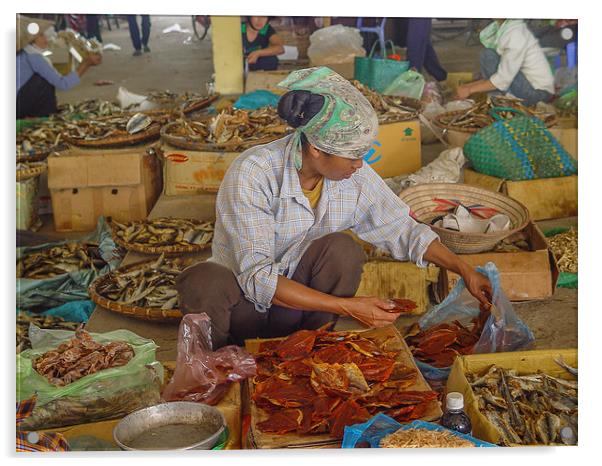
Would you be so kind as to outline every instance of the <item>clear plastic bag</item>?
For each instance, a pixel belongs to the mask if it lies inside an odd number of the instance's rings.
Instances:
[[[133,347],[135,355],[126,365],[103,370],[83,377],[70,384],[60,387],[51,384],[32,367],[32,360],[70,340],[76,332],[61,330],[46,330],[30,325],[30,337],[32,348],[17,355],[17,400],[27,399],[37,392],[38,399],[32,415],[23,421],[22,428],[29,430],[38,430],[92,422],[122,417],[138,409],[154,405],[160,402],[160,389],[163,376],[163,368],[155,359],[155,351],[157,347],[152,340],[145,339],[127,330],[119,330],[102,334],[91,333],[94,340],[103,344],[114,341],[125,341]]]
[[[178,353],[175,371],[173,376],[163,393],[163,398],[167,401],[184,401],[201,402],[212,405],[217,404],[225,394],[230,383],[242,380],[256,374],[256,364],[254,358],[244,349],[234,345],[220,348],[216,351],[212,351],[211,330],[211,321],[206,313],[199,314],[187,314],[180,323],[178,338]]]
[[[338,24],[315,31],[310,37],[310,45],[308,49],[308,56],[313,66],[316,66],[341,63],[352,63],[356,55],[362,57],[366,55],[366,51],[363,47],[363,39],[357,29]]]
[[[473,350],[475,354],[483,353],[510,352],[525,348],[535,340],[533,333],[514,311],[512,305],[500,286],[500,280],[499,273],[494,263],[490,262],[483,267],[477,267],[477,271],[489,278],[493,291],[492,299],[494,308],[485,325],[480,337]],[[459,279],[455,287],[440,305],[434,307],[419,320],[420,329],[427,329],[435,325],[456,320],[467,321],[479,315],[480,311],[479,302],[466,289],[463,279]],[[426,378],[435,379],[446,378],[449,373],[450,368],[437,368],[417,360],[417,365]]]

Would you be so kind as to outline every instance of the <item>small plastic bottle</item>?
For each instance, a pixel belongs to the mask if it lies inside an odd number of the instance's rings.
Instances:
[[[446,397],[446,409],[441,421],[441,425],[445,427],[464,434],[472,434],[472,426],[469,418],[463,409],[464,405],[463,394],[456,392],[449,392]]]

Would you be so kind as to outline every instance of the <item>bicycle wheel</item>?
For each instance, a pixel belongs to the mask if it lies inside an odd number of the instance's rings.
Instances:
[[[205,15],[192,15],[192,24],[194,33],[198,40],[202,40],[206,37],[210,24],[209,17]]]

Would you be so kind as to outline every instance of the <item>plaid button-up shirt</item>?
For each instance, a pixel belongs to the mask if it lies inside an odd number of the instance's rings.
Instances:
[[[292,276],[305,251],[313,241],[331,233],[350,230],[363,240],[387,251],[397,260],[414,262],[424,267],[423,255],[430,243],[438,237],[428,226],[418,223],[409,216],[409,207],[397,197],[371,167],[365,164],[348,179],[337,181],[325,179],[320,200],[314,212],[302,191],[298,174],[294,166],[291,151],[291,135],[273,142],[248,149],[237,158],[228,169],[217,196],[216,219],[211,260],[232,270],[247,299],[255,304],[257,311],[264,312],[270,307],[276,289],[278,275]]]

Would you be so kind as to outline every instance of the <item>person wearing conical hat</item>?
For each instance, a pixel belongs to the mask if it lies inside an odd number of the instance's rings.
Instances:
[[[388,251],[395,260],[416,262],[421,267],[431,262],[458,273],[464,280],[468,289],[486,309],[490,301],[492,289],[488,279],[443,246],[431,228],[412,219],[408,206],[388,188],[383,180],[363,159],[373,144],[378,130],[377,115],[367,99],[348,81],[327,67],[296,70],[278,85],[289,91],[280,98],[278,113],[296,131],[278,140],[246,150],[228,168],[217,195],[215,227],[211,259],[185,269],[178,277],[179,308],[184,314],[206,312],[211,319],[213,348],[218,348],[230,343],[242,344],[248,338],[285,336],[301,329],[317,329],[341,316],[349,316],[369,327],[379,327],[392,323],[400,315],[392,302],[375,297],[355,297],[366,258],[361,246],[343,231],[350,230],[363,240]]]
[[[57,112],[56,89],[63,90],[70,89],[79,84],[81,76],[92,66],[98,65],[101,61],[100,55],[92,54],[85,58],[76,70],[64,76],[58,73],[47,56],[48,41],[55,33],[53,23],[46,20],[17,15],[16,68],[17,119],[32,117],[45,117]]]

